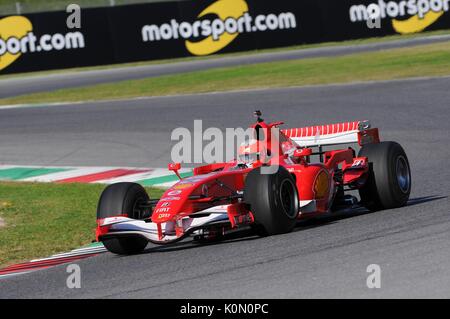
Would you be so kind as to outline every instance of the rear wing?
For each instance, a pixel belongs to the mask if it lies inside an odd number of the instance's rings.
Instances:
[[[343,144],[357,143],[360,145],[379,142],[378,128],[370,128],[370,121],[355,121],[353,122],[348,122],[324,125],[313,126],[307,127],[286,129],[281,131],[295,142],[302,147],[309,147]]]

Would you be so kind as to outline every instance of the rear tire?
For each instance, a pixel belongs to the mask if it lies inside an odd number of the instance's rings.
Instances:
[[[409,198],[411,187],[411,176],[409,162],[405,152],[401,145],[395,142],[380,142],[382,143],[364,145],[357,156],[362,157],[367,157],[369,164],[369,175],[365,184],[359,191],[362,204],[367,208],[372,211],[395,208],[405,206]]]
[[[99,200],[97,211],[97,219],[103,219],[108,217],[112,217],[120,215],[135,219],[139,219],[141,217],[138,208],[139,203],[147,202],[149,198],[148,194],[142,186],[136,183],[123,182],[121,183],[112,184],[106,187]],[[102,241],[107,250],[115,254],[124,255],[136,254],[142,252],[146,247],[148,242],[146,239],[139,236],[131,236],[129,237],[118,237],[108,238]]]
[[[247,176],[244,189],[244,202],[250,205],[250,210],[254,216],[256,229],[259,235],[264,236],[286,233],[292,231],[296,223],[296,219],[299,211],[299,201],[298,194],[294,178],[285,168],[280,166],[278,172],[273,174],[261,174],[261,168],[257,168],[251,171]]]

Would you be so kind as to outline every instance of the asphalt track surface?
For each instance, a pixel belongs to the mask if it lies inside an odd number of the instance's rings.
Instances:
[[[259,238],[248,235],[218,244],[201,246],[183,242],[173,248],[156,248],[150,245],[145,253],[136,256],[120,257],[108,253],[77,262],[81,266],[82,285],[81,289],[68,289],[66,267],[60,266],[32,273],[0,280],[0,297],[75,298],[83,297],[122,298],[258,298],[262,297],[307,298],[317,297],[322,298],[450,297],[450,171],[448,167],[450,136],[450,77],[441,78],[285,89],[154,98],[124,102],[98,103],[52,107],[0,109],[0,162],[48,163],[51,158],[59,158],[57,164],[145,165],[151,163],[158,165],[168,159],[170,131],[177,126],[192,127],[194,119],[204,119],[204,127],[233,127],[249,125],[253,109],[261,109],[268,120],[285,120],[290,127],[358,119],[369,119],[380,128],[382,140],[398,140],[404,147],[410,159],[413,177],[413,187],[409,205],[403,208],[372,213],[362,211],[329,217],[303,223],[292,233],[266,238]],[[381,289],[367,289],[367,266],[376,263],[381,267]]]
[[[96,70],[54,74],[28,76],[23,77],[0,79],[0,98],[8,98],[20,95],[41,92],[45,92],[60,89],[95,85],[96,84],[116,82],[126,80],[138,79],[218,68],[267,62],[282,61],[317,57],[338,56],[362,52],[368,52],[442,42],[450,40],[450,35],[438,35],[367,44],[335,46],[284,51],[237,56],[233,56],[194,60],[181,62],[156,64],[144,66],[122,67],[104,70]]]

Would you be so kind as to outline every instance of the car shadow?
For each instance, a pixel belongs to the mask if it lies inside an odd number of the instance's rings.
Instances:
[[[177,251],[189,249],[196,248],[204,246],[211,246],[220,245],[233,242],[238,242],[255,240],[259,238],[252,229],[248,228],[226,235],[219,240],[214,241],[202,242],[198,242],[188,238],[184,240],[177,243],[167,245],[155,246],[150,247],[144,250],[141,254],[153,253],[164,252]]]
[[[303,220],[299,221],[294,231],[295,232],[327,225],[333,224],[341,220],[354,217],[371,213],[370,211],[365,208],[361,207],[354,207],[356,208],[351,208],[337,212],[332,212],[328,213],[318,216]]]
[[[233,242],[241,242],[255,240],[259,238],[252,229],[248,228],[225,236],[219,241],[215,241],[200,243],[187,238],[188,239],[176,243],[165,246],[153,246],[148,248],[141,253],[142,254],[165,252],[178,251],[196,248],[203,246],[213,246],[225,244]],[[296,232],[332,224],[337,223],[338,221],[363,215],[372,213],[372,212],[363,207],[354,207],[342,211],[329,213],[319,216],[299,221],[293,231]],[[413,198],[409,200],[407,206],[412,206],[428,202],[447,198],[447,196],[430,195],[430,196],[419,197]]]
[[[449,196],[430,195],[432,196],[427,196],[414,198],[409,200],[407,204],[407,206],[412,206],[432,201],[443,199],[447,198]]]
[[[293,231],[299,231],[326,225],[336,223],[337,221],[372,213],[372,212],[367,209],[363,207],[357,207],[344,210],[337,212],[333,212],[302,221],[298,221],[297,226]],[[409,199],[406,207],[420,204],[433,201],[447,198],[447,196],[431,195],[430,196],[418,197]]]

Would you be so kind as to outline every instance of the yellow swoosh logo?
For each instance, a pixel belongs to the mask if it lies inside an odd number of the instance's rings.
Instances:
[[[208,14],[215,14],[223,21],[230,17],[237,19],[238,18],[248,11],[248,4],[243,0],[219,0],[208,7],[199,14],[198,19]],[[211,36],[198,42],[185,41],[185,44],[188,51],[194,55],[206,55],[214,53],[224,48],[238,36],[238,33],[233,34],[223,33],[216,42]]]
[[[27,18],[20,16],[11,16],[1,19],[0,20],[0,38],[6,42],[9,38],[14,37],[20,40],[22,37],[26,36],[28,32],[31,32],[33,28],[31,22]],[[4,55],[0,56],[0,70],[4,69],[20,57],[22,53],[13,54],[6,52]]]
[[[395,31],[401,34],[407,34],[420,32],[432,24],[440,18],[444,13],[444,11],[437,12],[429,11],[424,16],[421,20],[417,15],[413,16],[406,20],[399,20],[393,19],[392,24]]]

